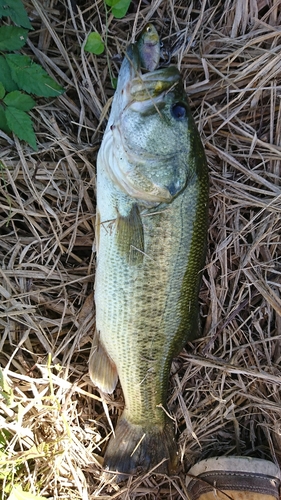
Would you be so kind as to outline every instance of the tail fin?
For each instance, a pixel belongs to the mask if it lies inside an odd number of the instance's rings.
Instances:
[[[150,427],[149,429],[131,423],[121,415],[115,430],[115,435],[110,440],[105,454],[104,465],[106,475],[108,478],[108,473],[117,473],[116,480],[118,482],[127,479],[129,474],[145,472],[158,465],[154,471],[164,473],[171,473],[175,471],[177,463],[177,451],[172,422],[166,422],[164,428],[159,426]]]

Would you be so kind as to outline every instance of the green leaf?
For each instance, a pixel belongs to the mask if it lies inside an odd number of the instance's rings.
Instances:
[[[113,89],[116,90],[117,86],[118,78],[114,77],[111,77],[111,84]]]
[[[0,56],[0,80],[4,86],[4,87],[8,93],[14,90],[17,90],[18,88],[17,84],[13,81],[11,73],[11,71],[6,60],[4,56]]]
[[[105,2],[110,8],[111,6],[111,11],[114,17],[119,18],[123,18],[126,14],[128,10],[130,4],[130,0],[105,0]]]
[[[36,137],[33,128],[31,119],[29,115],[25,112],[12,106],[8,106],[5,110],[6,120],[7,118],[7,123],[12,132],[20,139],[25,141],[35,150],[37,150]]]
[[[0,18],[4,16],[10,17],[14,23],[25,28],[29,29],[33,29],[23,5],[22,0],[0,0]]]
[[[35,495],[32,493],[23,491],[21,487],[19,486],[13,486],[13,488],[8,498],[8,500],[47,500],[46,497],[43,497],[39,495]]]
[[[0,84],[0,100],[1,98],[2,100],[5,95],[5,88],[3,84],[2,83],[1,81]]]
[[[109,7],[113,7],[120,3],[123,0],[105,0],[105,2]]]
[[[19,88],[29,93],[32,93],[38,96],[49,97],[56,97],[63,93],[64,89],[52,79],[42,67],[34,62],[27,56],[15,54],[6,54],[6,60],[11,70],[12,79],[15,81]]]
[[[11,133],[11,129],[8,126],[6,117],[4,108],[0,105],[0,129],[7,134],[9,134]],[[0,387],[0,390],[2,393],[1,389]]]
[[[7,51],[5,50],[11,51],[18,50],[23,47],[26,42],[27,36],[29,31],[21,27],[11,26],[2,26],[0,29],[0,50]]]
[[[4,103],[8,106],[12,106],[23,111],[30,111],[36,104],[36,102],[28,95],[24,94],[19,91],[14,91],[9,93],[8,93],[3,100]]]
[[[120,19],[124,17],[127,13],[129,7],[130,1],[130,0],[129,1],[123,0],[125,1],[121,1],[118,3],[123,4],[119,6],[119,4],[112,8],[112,13],[115,18]]]
[[[87,39],[84,49],[86,51],[94,54],[99,55],[103,53],[105,47],[103,42],[99,33],[93,32],[91,33],[90,33]]]

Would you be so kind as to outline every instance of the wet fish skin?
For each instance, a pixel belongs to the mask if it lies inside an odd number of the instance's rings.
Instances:
[[[172,420],[167,417],[167,391],[171,362],[186,342],[199,335],[198,293],[200,284],[200,273],[204,265],[207,227],[208,175],[205,156],[200,137],[191,114],[178,69],[172,67],[143,72],[140,67],[147,63],[138,44],[129,46],[121,68],[109,120],[98,156],[97,173],[97,263],[95,293],[97,330],[89,363],[90,374],[94,383],[104,392],[113,392],[119,376],[125,400],[125,408],[106,450],[105,468],[121,473],[121,480],[125,475],[141,470],[145,471],[162,461],[159,471],[170,473],[176,468],[177,454]]]

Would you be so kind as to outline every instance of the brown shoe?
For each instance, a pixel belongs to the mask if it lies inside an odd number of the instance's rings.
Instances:
[[[212,458],[201,461],[192,467],[189,471],[187,479],[187,488],[189,500],[280,500],[279,492],[281,481],[281,473],[279,468],[273,463],[265,460],[247,457],[232,457],[220,457]]]

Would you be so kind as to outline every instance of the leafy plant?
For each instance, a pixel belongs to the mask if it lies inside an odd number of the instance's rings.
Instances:
[[[96,32],[91,32],[88,36],[84,49],[85,51],[98,55],[102,54],[104,51],[105,46],[103,42],[100,34]]]
[[[125,17],[126,14],[128,10],[130,4],[130,0],[105,0],[105,4],[110,7],[111,12],[113,16],[119,19]]]
[[[93,32],[89,34],[84,48],[85,51],[98,55],[102,54],[106,48],[107,59],[112,85],[116,89],[117,79],[113,77],[110,67],[108,54],[107,47],[107,29],[104,43],[101,36],[98,32]],[[104,2],[106,13],[106,25],[109,11],[115,17],[119,19],[125,17],[129,7],[131,0],[104,0]]]
[[[35,150],[37,150],[36,139],[31,118],[28,113],[36,106],[35,100],[28,94],[32,94],[39,97],[56,97],[64,91],[62,87],[55,82],[39,64],[34,63],[30,57],[17,53],[9,53],[11,52],[18,51],[23,47],[27,40],[28,32],[32,27],[21,0],[0,0],[0,18],[9,16],[13,22],[20,26],[0,26],[0,128],[4,133],[9,134],[13,132],[18,138],[25,141]]]

